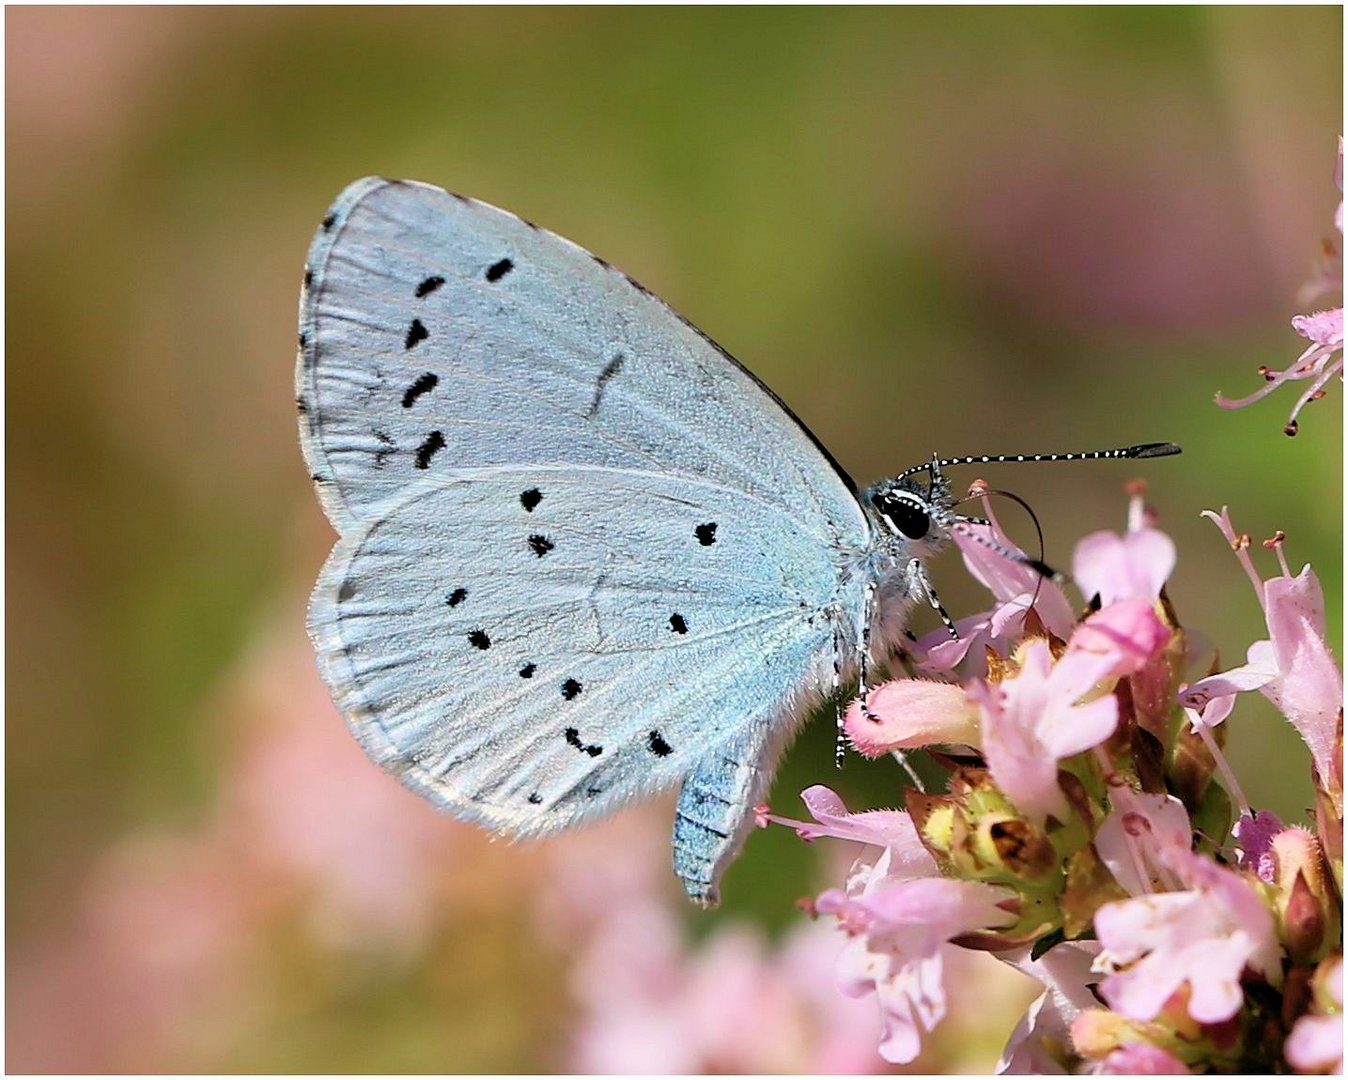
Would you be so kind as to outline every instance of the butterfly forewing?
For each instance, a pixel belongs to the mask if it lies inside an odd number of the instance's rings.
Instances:
[[[791,516],[799,530],[846,545],[863,540],[867,526],[845,479],[802,426],[749,374],[660,300],[572,243],[486,204],[418,183],[363,180],[348,188],[324,220],[311,249],[302,304],[299,385],[302,441],[326,509],[340,531],[348,521],[379,516],[378,505],[428,472],[469,466],[579,464],[654,471],[673,477],[707,479],[770,501]]]

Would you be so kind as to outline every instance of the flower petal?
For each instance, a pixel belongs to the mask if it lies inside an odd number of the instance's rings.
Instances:
[[[1343,697],[1342,679],[1326,640],[1323,595],[1317,578],[1308,565],[1295,578],[1275,577],[1265,583],[1266,611],[1278,679],[1262,689],[1296,728],[1308,746],[1320,777],[1328,777],[1332,768],[1336,730]]]
[[[1202,710],[1212,701],[1221,697],[1234,695],[1240,692],[1262,688],[1276,678],[1278,674],[1271,641],[1256,641],[1247,650],[1248,663],[1237,668],[1201,679],[1180,694],[1181,704],[1186,708]]]
[[[896,810],[879,810],[851,813],[837,793],[822,785],[815,785],[802,792],[801,798],[818,825],[775,819],[795,826],[799,832],[811,839],[826,836],[883,847],[890,853],[885,872],[899,878],[937,873],[936,863],[922,843],[913,820],[907,812]]]
[[[1165,648],[1173,633],[1158,617],[1151,600],[1127,599],[1113,602],[1089,617],[1079,625],[1069,641],[1067,650],[1056,666],[1052,675],[1056,690],[1072,700],[1085,694],[1099,682],[1139,671]]]
[[[1090,989],[1099,979],[1092,972],[1092,963],[1099,950],[1097,942],[1085,941],[1060,943],[1036,960],[1029,959],[1029,949],[1005,959],[1018,970],[1036,979],[1046,987],[1043,994],[1031,1005],[1008,1041],[995,1070],[999,1074],[1026,1075],[1063,1074],[1066,1070],[1062,1057],[1068,1048],[1071,1024],[1083,1011],[1098,1007],[1098,1001]]]
[[[1201,1023],[1216,1023],[1233,1018],[1243,1006],[1242,972],[1248,967],[1264,975],[1275,986],[1281,983],[1281,966],[1273,915],[1242,875],[1187,851],[1174,851],[1167,858],[1189,887],[1186,891],[1153,894],[1103,905],[1095,914],[1095,930],[1103,948],[1098,964],[1112,973],[1100,985],[1101,995],[1113,1010],[1133,1020],[1153,1020],[1182,986],[1189,986],[1188,1015]]]
[[[1086,598],[1098,595],[1102,604],[1107,605],[1121,599],[1156,600],[1176,561],[1175,545],[1167,535],[1153,528],[1145,526],[1121,536],[1107,530],[1090,534],[1077,543],[1073,560],[1073,576]]]
[[[860,701],[853,701],[844,717],[844,728],[854,746],[867,757],[877,757],[897,749],[911,749],[938,743],[978,745],[978,712],[961,687],[953,684],[917,679],[901,679],[885,683],[871,691],[867,699],[870,717],[863,712]]]
[[[921,1037],[945,1016],[946,1004],[941,953],[949,939],[974,930],[1004,926],[1015,919],[999,905],[1008,897],[1005,890],[981,883],[933,877],[882,883],[861,897],[850,897],[835,889],[818,896],[815,907],[820,913],[836,915],[853,938],[840,958],[839,984],[844,993],[854,997],[874,990],[881,1007],[886,1032],[879,1051],[887,1061],[907,1064],[921,1051]]]
[[[1121,887],[1134,896],[1149,894],[1158,888],[1177,887],[1181,884],[1167,864],[1168,854],[1174,851],[1189,851],[1192,831],[1188,813],[1181,801],[1170,795],[1135,791],[1123,786],[1111,790],[1113,807],[1100,826],[1094,842],[1099,856]]]
[[[1304,315],[1296,315],[1291,321],[1291,325],[1297,333],[1316,344],[1333,348],[1342,348],[1344,344],[1343,308],[1335,308]]]
[[[1237,865],[1253,872],[1262,880],[1271,884],[1274,880],[1276,866],[1272,851],[1272,839],[1284,830],[1284,825],[1276,814],[1268,810],[1260,810],[1252,814],[1242,814],[1233,827],[1232,832],[1239,846]]]

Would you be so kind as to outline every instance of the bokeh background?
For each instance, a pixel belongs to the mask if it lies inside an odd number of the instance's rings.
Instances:
[[[1066,565],[1079,535],[1124,523],[1123,483],[1140,474],[1181,558],[1170,590],[1182,619],[1234,663],[1264,628],[1250,587],[1201,510],[1226,504],[1256,538],[1285,528],[1290,558],[1319,570],[1341,656],[1341,385],[1305,413],[1298,439],[1280,433],[1293,391],[1235,414],[1212,406],[1214,391],[1245,394],[1302,350],[1288,324],[1340,196],[1331,183],[1341,104],[1341,12],[1336,8],[776,10],[7,8],[7,1065],[11,1070],[880,1071],[874,1003],[843,1000],[830,981],[838,939],[794,908],[795,899],[839,879],[853,852],[802,843],[784,828],[754,835],[714,916],[689,910],[667,870],[668,800],[550,843],[506,845],[437,815],[364,761],[320,687],[303,629],[305,596],[333,536],[313,499],[296,444],[292,386],[297,291],[307,242],[330,200],[351,179],[373,173],[423,179],[489,200],[563,233],[635,275],[745,360],[864,482],[939,452],[1042,451],[1174,439],[1185,456],[1146,464],[1010,468],[990,476],[1037,507],[1051,563]],[[1231,750],[1251,798],[1296,819],[1309,799],[1307,754],[1272,710],[1251,699],[1232,718]],[[955,1007],[920,1068],[987,1070],[1030,991],[1014,977],[978,968],[977,999]],[[801,787],[827,781],[860,807],[897,801],[898,770],[854,758],[834,772],[829,723],[816,724],[793,750],[772,801],[796,816]],[[934,575],[956,615],[985,604],[953,556]]]

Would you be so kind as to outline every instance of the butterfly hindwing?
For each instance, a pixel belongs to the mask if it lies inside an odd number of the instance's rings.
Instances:
[[[677,781],[714,749],[746,731],[789,733],[789,718],[801,695],[828,688],[834,628],[829,615],[837,578],[826,549],[791,531],[788,520],[739,493],[653,474],[552,466],[449,471],[429,479],[333,554],[315,593],[309,622],[325,675],[354,731],[371,755],[421,793],[460,815],[515,833],[551,831]]]

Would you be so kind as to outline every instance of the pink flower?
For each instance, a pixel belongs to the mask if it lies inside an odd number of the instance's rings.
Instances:
[[[1335,744],[1343,693],[1342,678],[1327,643],[1323,596],[1318,580],[1308,564],[1293,578],[1282,550],[1281,538],[1274,542],[1283,573],[1261,582],[1248,553],[1248,537],[1238,537],[1224,507],[1220,515],[1205,510],[1204,515],[1218,524],[1254,585],[1269,628],[1269,639],[1252,643],[1247,652],[1247,664],[1196,682],[1180,698],[1186,708],[1201,708],[1213,697],[1257,689],[1278,707],[1306,741],[1322,784],[1337,776]]]
[[[1046,989],[1031,1005],[1011,1036],[996,1069],[997,1074],[1029,1075],[1060,1074],[1067,1072],[1072,1022],[1085,1011],[1097,1008],[1099,1004],[1090,987],[1098,980],[1091,967],[1099,949],[1097,943],[1089,941],[1060,943],[1036,960],[1030,960],[1028,948],[1020,956],[1007,959],[1017,969],[1039,981]]]
[[[1048,814],[1065,820],[1068,804],[1057,782],[1058,762],[1097,745],[1113,734],[1117,723],[1117,701],[1109,694],[1082,702],[1101,682],[1138,670],[1169,641],[1170,632],[1145,600],[1123,600],[1095,613],[1076,629],[1062,658],[1054,663],[1046,640],[1030,639],[1022,649],[1019,673],[995,686],[979,684],[970,691],[982,706],[981,747],[997,785],[1023,813],[1041,823]]]
[[[1284,1051],[1288,1061],[1299,1073],[1343,1074],[1343,1034],[1344,1020],[1341,1014],[1326,1015],[1307,1015],[1298,1019],[1285,1044]]]
[[[911,749],[936,744],[977,745],[979,709],[959,685],[920,679],[899,679],[882,684],[868,695],[865,714],[859,700],[850,704],[844,719],[844,728],[854,746],[865,756],[877,757],[897,749]]]
[[[1192,830],[1188,814],[1180,800],[1168,795],[1135,791],[1121,784],[1110,789],[1112,807],[1096,834],[1095,847],[1102,861],[1122,888],[1134,896],[1146,895],[1159,890],[1183,889],[1183,881],[1171,867],[1175,857],[1188,853],[1191,847]]]
[[[1343,367],[1343,307],[1339,306],[1307,315],[1297,315],[1290,321],[1294,330],[1311,343],[1300,356],[1283,370],[1259,369],[1266,380],[1266,385],[1246,398],[1231,400],[1218,392],[1215,402],[1222,408],[1237,409],[1258,401],[1286,383],[1313,380],[1292,408],[1284,432],[1290,436],[1298,432],[1298,415],[1306,404],[1323,396],[1325,386]],[[1324,246],[1325,259],[1305,293],[1307,299],[1332,291],[1342,293],[1342,258],[1341,241],[1337,244],[1330,242]],[[1334,183],[1342,194],[1343,141],[1340,137]],[[1343,204],[1341,200],[1335,214],[1335,224],[1341,236],[1343,229]]]
[[[810,840],[823,836],[855,841],[885,849],[887,857],[884,873],[904,877],[932,875],[938,872],[935,861],[922,843],[913,820],[906,811],[882,810],[851,813],[838,795],[824,785],[815,785],[803,791],[800,797],[818,824],[811,824],[764,813],[763,819],[793,828],[805,839]]]
[[[1247,406],[1265,397],[1286,383],[1311,379],[1311,384],[1300,396],[1291,411],[1284,432],[1289,435],[1298,434],[1298,415],[1309,402],[1323,396],[1323,389],[1343,367],[1343,308],[1339,307],[1292,318],[1291,323],[1294,330],[1311,343],[1292,363],[1282,370],[1262,369],[1267,383],[1256,392],[1242,399],[1229,399],[1219,393],[1215,402],[1222,408],[1235,409]]]
[[[880,1004],[885,1029],[879,1052],[889,1062],[910,1062],[920,1053],[922,1037],[945,1015],[946,1005],[942,952],[946,942],[968,932],[1008,925],[1016,918],[1003,907],[1010,895],[1006,890],[981,883],[958,881],[938,876],[937,863],[923,845],[911,816],[901,811],[848,812],[841,798],[824,786],[814,786],[801,794],[817,826],[763,813],[763,819],[793,827],[804,837],[830,836],[884,848],[876,860],[857,862],[846,891],[829,889],[816,900],[815,911],[836,916],[840,926],[851,938],[839,959],[839,987],[853,999],[874,991]]]
[[[1167,535],[1152,527],[1140,491],[1134,491],[1130,499],[1127,529],[1122,536],[1107,530],[1092,533],[1077,543],[1073,559],[1073,575],[1082,595],[1088,598],[1098,596],[1101,604],[1106,606],[1119,599],[1136,599],[1157,600],[1176,563],[1176,550],[1173,542]]]
[[[1133,1020],[1150,1020],[1158,1016],[1175,994],[1188,984],[1188,1015],[1204,1024],[1232,1019],[1244,1004],[1241,976],[1247,967],[1277,985],[1281,980],[1281,966],[1273,915],[1243,876],[1188,851],[1171,851],[1168,861],[1188,886],[1186,891],[1153,894],[1103,905],[1095,916],[1095,929],[1102,948],[1097,967],[1112,972],[1100,985],[1100,992],[1111,1009]]]
[[[874,992],[880,1004],[885,1031],[879,1050],[887,1062],[908,1063],[920,1053],[922,1039],[947,1013],[941,950],[945,943],[962,934],[1015,922],[1015,917],[1002,908],[1010,893],[983,883],[940,878],[897,879],[872,875],[859,896],[851,897],[838,890],[829,890],[819,897],[815,907],[821,914],[834,914],[852,938],[839,960],[839,987],[851,998]]]
[[[1341,956],[1336,956],[1322,964],[1315,981],[1323,1001],[1317,1001],[1318,1013],[1300,1016],[1285,1043],[1284,1054],[1289,1064],[1300,1073],[1343,1074],[1344,1019],[1343,1014],[1343,965]]]
[[[985,673],[985,650],[988,646],[1005,655],[1023,631],[1031,606],[1048,630],[1063,640],[1070,634],[1074,621],[1071,607],[1059,586],[1031,567],[1008,556],[1006,552],[1024,554],[995,524],[991,527],[975,525],[954,533],[953,539],[971,576],[991,591],[997,603],[988,611],[955,622],[959,637],[953,640],[944,629],[926,635],[914,645],[915,654],[924,657],[919,666],[924,670],[936,672],[951,671],[968,656],[974,660],[972,675]]]
[[[854,703],[844,721],[851,740],[868,756],[938,743],[962,743],[982,749],[999,787],[1023,813],[1040,818],[1065,814],[1066,802],[1057,785],[1057,762],[1099,744],[1113,733],[1117,720],[1117,704],[1109,693],[1085,701],[1101,683],[1141,669],[1169,642],[1171,632],[1156,615],[1149,600],[1122,600],[1092,615],[1074,631],[1062,658],[1054,662],[1046,639],[1032,638],[1020,648],[1018,673],[995,685],[976,682],[964,690],[952,685],[916,680],[898,680],[881,686],[868,699],[869,717]]]

